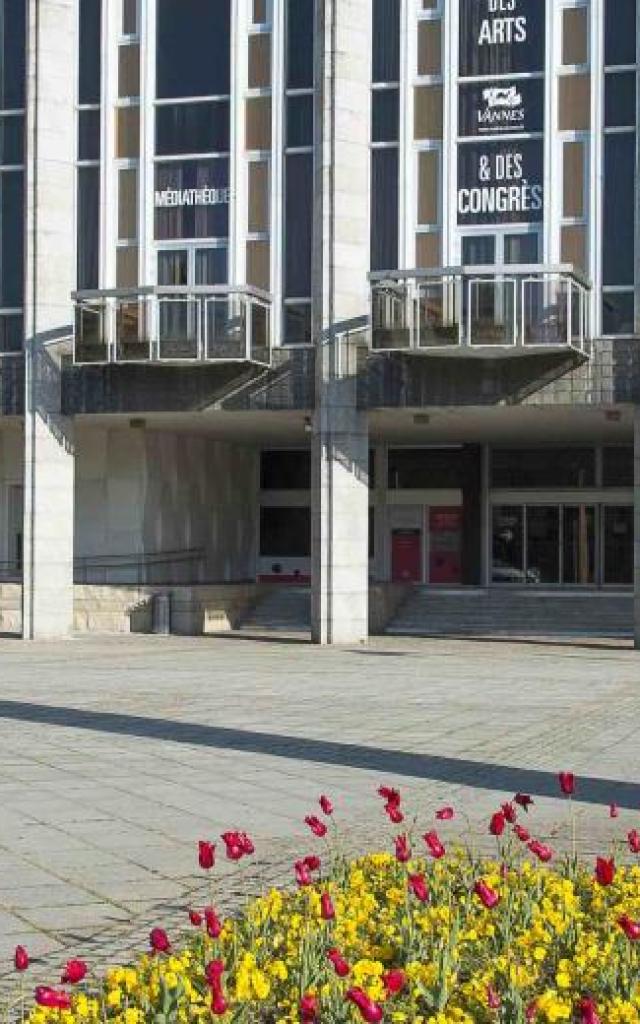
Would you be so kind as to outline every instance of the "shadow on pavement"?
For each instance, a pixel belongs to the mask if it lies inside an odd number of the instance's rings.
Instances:
[[[555,797],[559,796],[557,776],[552,772],[479,762],[466,759],[322,740],[155,718],[7,700],[0,700],[0,720],[73,728],[106,734],[136,737],[290,759],[378,772],[388,776],[431,780],[506,793],[525,792],[536,796]],[[616,803],[625,808],[636,808],[640,802],[640,783],[592,777],[580,777],[577,798],[582,802],[600,804]],[[572,766],[558,765],[558,769]]]

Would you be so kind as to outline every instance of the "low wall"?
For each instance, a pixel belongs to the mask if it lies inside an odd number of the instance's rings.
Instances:
[[[2,583],[0,587],[0,633],[21,635],[22,630],[22,586],[18,583]]]
[[[152,600],[155,594],[171,594],[172,632],[179,635],[199,635],[230,630],[236,627],[244,613],[257,599],[259,588],[255,583],[165,587],[161,586],[113,586],[81,585],[75,586],[74,615],[75,632],[109,633],[150,632],[152,627]]]
[[[394,616],[400,606],[412,591],[412,587],[404,584],[388,583],[371,583],[369,589],[369,630],[372,635],[381,634]]]

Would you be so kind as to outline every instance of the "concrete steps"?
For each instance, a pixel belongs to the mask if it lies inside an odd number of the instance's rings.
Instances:
[[[631,593],[581,592],[490,590],[438,590],[426,587],[416,587],[386,627],[385,633],[400,635],[529,636],[572,636],[626,637],[633,634],[633,598]]]
[[[309,632],[311,628],[311,592],[309,587],[299,586],[281,586],[269,591],[248,613],[241,623],[241,632],[260,633],[271,632],[294,633]]]

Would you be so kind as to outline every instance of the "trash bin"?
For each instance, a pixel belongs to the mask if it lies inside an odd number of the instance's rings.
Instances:
[[[152,633],[159,635],[169,635],[171,632],[171,593],[160,593],[153,596],[152,604]]]

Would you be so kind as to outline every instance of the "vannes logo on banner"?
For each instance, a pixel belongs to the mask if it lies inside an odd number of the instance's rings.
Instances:
[[[546,0],[460,0],[460,33],[459,72],[460,76],[489,75],[542,71],[544,67],[545,16]]]
[[[543,140],[512,142],[461,143],[458,147],[458,224],[534,223],[542,221],[544,204],[543,167]]]
[[[459,88],[459,136],[468,137],[493,134],[524,133],[530,134],[543,132],[544,86],[542,79],[502,80],[488,82],[461,84]]]

